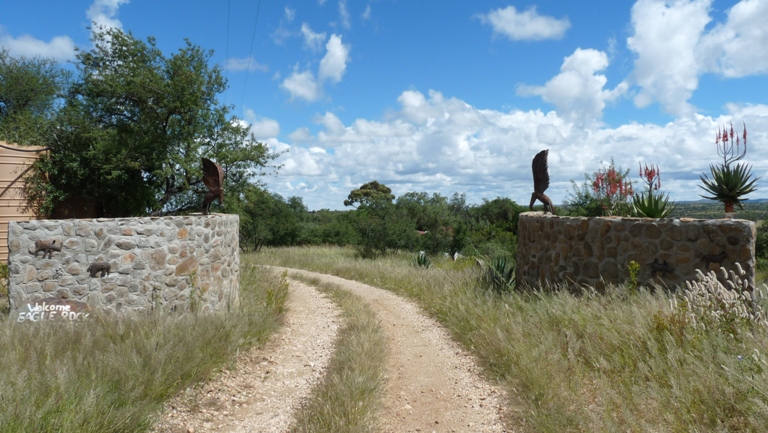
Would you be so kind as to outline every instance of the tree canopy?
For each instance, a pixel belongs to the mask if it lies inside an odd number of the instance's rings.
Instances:
[[[159,215],[189,212],[198,209],[205,187],[202,182],[201,158],[206,157],[219,163],[224,170],[226,195],[240,194],[255,174],[261,174],[276,156],[266,145],[255,140],[246,124],[230,114],[230,108],[216,99],[228,87],[219,67],[208,65],[212,54],[187,40],[184,47],[169,56],[162,54],[152,37],[144,41],[118,29],[102,29],[94,33],[92,50],[79,52],[75,63],[78,73],[67,89],[60,108],[49,105],[46,110],[55,112],[55,127],[42,141],[52,150],[36,164],[37,170],[47,176],[31,177],[28,190],[32,199],[37,201],[43,213],[50,213],[55,206],[79,201],[93,203],[97,214],[107,216]]]

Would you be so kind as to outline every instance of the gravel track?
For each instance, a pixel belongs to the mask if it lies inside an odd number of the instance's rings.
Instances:
[[[338,308],[313,288],[290,278],[286,326],[265,346],[240,356],[235,369],[225,371],[198,389],[189,390],[176,398],[169,405],[164,418],[157,426],[155,432],[285,432],[291,424],[293,412],[309,394],[312,386],[320,380],[332,352],[337,330],[341,327]],[[303,275],[334,284],[362,298],[376,313],[387,336],[390,354],[386,362],[387,378],[381,422],[384,432],[504,432],[503,417],[505,393],[484,380],[472,357],[451,339],[447,331],[433,319],[427,316],[414,304],[390,292],[353,281],[318,273],[289,269],[289,275]]]

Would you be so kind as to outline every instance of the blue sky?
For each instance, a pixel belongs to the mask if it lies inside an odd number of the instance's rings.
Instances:
[[[211,61],[223,66],[231,88],[219,99],[234,106],[234,114],[248,123],[259,140],[284,153],[279,174],[263,178],[272,192],[302,197],[310,209],[341,209],[350,190],[374,179],[391,187],[396,196],[412,190],[443,194],[464,193],[472,204],[503,195],[525,205],[532,191],[531,160],[540,149],[549,149],[551,184],[547,192],[557,204],[567,196],[573,179],[581,184],[585,172],[594,172],[613,157],[616,165],[628,168],[636,181],[639,163],[657,163],[662,173],[662,189],[675,200],[699,200],[699,175],[717,160],[714,138],[718,125],[746,123],[750,135],[746,160],[761,179],[752,198],[768,196],[768,0],[657,0],[582,2],[551,1],[309,0],[288,2],[172,0],[0,0],[0,45],[15,55],[52,57],[62,61],[73,60],[75,48],[90,49],[90,22],[119,27],[143,39],[153,35],[166,55],[182,47],[185,39],[215,52]]]

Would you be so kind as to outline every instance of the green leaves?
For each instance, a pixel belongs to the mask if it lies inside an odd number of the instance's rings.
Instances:
[[[703,198],[720,201],[726,204],[737,205],[743,208],[741,201],[746,200],[742,197],[756,190],[755,183],[759,178],[752,179],[751,168],[749,165],[740,163],[732,167],[725,165],[710,165],[712,179],[705,175],[699,176],[703,184],[698,186],[711,195],[709,196],[701,195]]]
[[[633,205],[636,215],[640,217],[657,218],[665,218],[675,209],[675,205],[669,203],[669,194],[656,193],[652,190],[633,195]]]

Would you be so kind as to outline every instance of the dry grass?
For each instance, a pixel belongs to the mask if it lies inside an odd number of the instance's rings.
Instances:
[[[185,387],[207,378],[230,359],[238,349],[261,343],[278,327],[285,297],[278,277],[263,269],[243,265],[241,275],[241,309],[226,315],[151,315],[124,319],[101,317],[86,323],[63,325],[59,323],[17,323],[0,319],[0,362],[3,372],[0,376],[0,432],[135,432],[148,430],[163,401]]]
[[[322,383],[314,388],[308,402],[296,415],[296,421],[291,431],[296,432],[361,433],[378,431],[378,414],[381,404],[387,346],[387,341],[374,312],[358,297],[331,284],[319,284],[317,280],[307,279],[307,283],[315,286],[329,295],[334,302],[342,309],[345,323],[338,336],[334,353]]]
[[[409,265],[410,255],[394,256],[374,261],[355,259],[354,251],[337,248],[291,248],[263,250],[256,259],[260,263],[301,268],[340,276],[394,291],[414,299],[445,325],[460,342],[477,356],[486,373],[503,384],[511,395],[510,410],[514,427],[536,432],[741,432],[763,432],[768,422],[768,335],[763,327],[744,328],[735,336],[722,332],[695,329],[670,310],[670,295],[620,287],[610,288],[605,295],[583,294],[577,296],[564,291],[543,293],[496,295],[477,288],[477,271],[470,262],[435,261],[436,266],[427,270]]]

